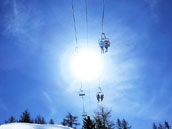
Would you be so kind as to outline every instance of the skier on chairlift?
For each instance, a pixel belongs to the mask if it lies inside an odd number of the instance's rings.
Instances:
[[[102,102],[104,98],[104,94],[101,94],[101,100]]]
[[[101,38],[101,40],[99,40],[99,45],[101,49],[101,53],[104,53],[104,46],[105,48],[105,52],[108,52],[108,47],[110,47],[110,42],[108,38],[106,38],[105,33],[102,33]]]
[[[100,100],[100,96],[101,95],[97,94],[97,99],[99,103]]]
[[[110,47],[110,43],[108,39],[105,39],[104,42],[105,50],[106,48],[105,52],[108,52],[108,47]]]
[[[100,40],[99,43],[99,45],[101,49],[101,52],[103,55],[104,51],[104,44],[103,40]]]

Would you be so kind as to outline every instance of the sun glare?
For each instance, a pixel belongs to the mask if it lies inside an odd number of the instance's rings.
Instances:
[[[101,54],[99,54],[96,50],[86,49],[81,49],[78,53],[78,54],[71,57],[71,61],[70,62],[72,74],[78,79],[82,81],[91,81],[96,79],[100,76],[103,71],[103,60],[101,56]]]

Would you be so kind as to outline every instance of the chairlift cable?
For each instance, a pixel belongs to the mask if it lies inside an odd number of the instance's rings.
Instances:
[[[103,5],[102,18],[102,33],[104,33],[104,9],[105,7],[104,0],[101,1],[103,1]]]
[[[77,50],[78,46],[77,32],[76,25],[75,15],[74,8],[74,0],[72,0],[72,7],[73,17],[74,27],[75,37],[76,47],[75,45],[75,50]]]
[[[83,107],[83,113],[85,113],[85,106],[84,101],[84,97],[82,95]]]
[[[81,86],[79,94],[80,97],[82,97],[83,109],[82,116],[85,117],[87,115],[85,111],[85,105],[84,101],[85,93],[82,86],[82,80],[81,82]]]
[[[99,88],[101,86],[100,82],[100,78],[99,81]]]
[[[86,46],[88,49],[88,5],[87,0],[85,0],[85,7],[86,21]],[[89,100],[89,109],[90,111],[91,104],[91,100],[90,89],[90,85],[89,88],[88,94]]]
[[[87,9],[88,11],[87,6],[87,0],[85,0],[85,7],[86,19],[86,34],[87,44],[87,48],[88,46],[88,13]]]

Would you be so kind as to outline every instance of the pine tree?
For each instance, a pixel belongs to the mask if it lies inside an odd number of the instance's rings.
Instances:
[[[111,116],[111,110],[105,109],[105,107],[101,106],[103,107],[100,107],[98,112],[96,112],[94,116],[94,120],[96,124],[96,129],[114,129],[115,127],[115,123],[114,122],[110,120]]]
[[[103,124],[100,119],[97,119],[96,124],[96,129],[107,129]]]
[[[46,124],[44,117],[42,117],[39,115],[38,115],[35,120],[35,123],[38,124]]]
[[[159,125],[158,129],[164,129],[162,124],[160,122]]]
[[[122,123],[123,129],[131,129],[131,126],[129,126],[128,122],[124,119],[123,118]]]
[[[81,124],[77,123],[78,119],[77,121],[78,117],[77,116],[73,116],[71,113],[67,113],[69,114],[66,116],[66,119],[63,119],[62,125],[74,128],[77,128],[75,127]]]
[[[16,122],[15,118],[13,117],[15,116],[11,116],[8,120],[5,121],[5,123],[12,123]]]
[[[164,122],[165,125],[165,129],[170,129],[170,126],[167,121]]]
[[[91,120],[89,115],[88,117],[87,115],[87,118],[84,118],[83,121],[83,125],[82,129],[95,129],[95,125],[94,121]]]
[[[66,119],[63,119],[63,122],[61,122],[62,125],[67,126],[68,126],[68,123]]]
[[[153,125],[153,129],[158,129],[156,124],[154,122]]]
[[[171,129],[171,126],[167,123],[169,122],[165,121],[164,124],[159,123],[158,127],[154,122],[153,125],[153,129]]]
[[[29,112],[26,110],[22,113],[21,118],[19,121],[19,122],[32,123],[34,122],[31,120]]]
[[[95,128],[98,129],[107,129],[103,124],[100,118],[97,118],[95,122],[96,122]]]
[[[116,122],[117,127],[116,125],[117,129],[122,129],[122,124],[119,118],[118,118]]]
[[[52,119],[50,119],[49,124],[54,124],[54,120]]]

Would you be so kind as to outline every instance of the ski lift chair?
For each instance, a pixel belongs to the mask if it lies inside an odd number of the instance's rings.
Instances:
[[[104,98],[104,95],[100,90],[97,94],[97,99],[99,103],[101,101],[102,102]]]
[[[99,45],[101,49],[101,53],[104,53],[104,41],[103,40],[99,40]]]
[[[79,96],[83,96],[81,97],[85,96],[85,92],[81,89],[80,88]]]
[[[108,47],[110,47],[110,42],[108,38],[107,39],[105,33],[102,33],[101,38],[101,40],[99,40],[99,45],[101,49],[102,51],[103,49],[103,52],[100,53],[104,53],[104,51],[103,47],[107,48],[106,49],[105,52],[109,51],[108,50]]]
[[[102,102],[104,98],[104,95],[101,89],[101,87],[99,87],[99,91],[98,91],[96,96],[99,103],[101,101]]]
[[[87,113],[85,112],[83,112],[82,115],[82,117],[85,117],[83,118],[87,117]]]

